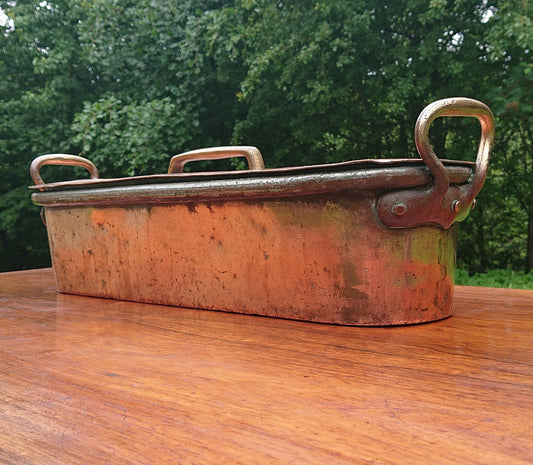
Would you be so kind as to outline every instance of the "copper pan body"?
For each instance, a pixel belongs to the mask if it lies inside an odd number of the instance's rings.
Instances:
[[[447,99],[427,108],[420,116],[476,116],[482,124],[482,137],[476,163],[439,161],[431,150],[424,153],[424,140],[418,145],[422,160],[360,161],[310,167],[265,170],[258,150],[250,147],[214,148],[174,157],[167,175],[109,180],[99,179],[96,168],[87,160],[65,155],[49,155],[37,158],[31,169],[38,191],[31,196],[34,202],[43,206],[57,286],[60,292],[179,306],[347,325],[401,325],[439,320],[452,314],[457,225],[468,213],[483,182],[493,136],[492,114],[482,103],[466,99]],[[247,157],[251,170],[241,172],[186,174],[180,172],[190,160],[238,155]],[[52,184],[42,182],[39,171],[43,164],[80,164],[91,171],[91,180]],[[428,117],[422,130],[433,121]]]

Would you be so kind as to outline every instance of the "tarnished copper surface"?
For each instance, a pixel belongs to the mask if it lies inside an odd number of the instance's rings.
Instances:
[[[395,325],[425,322],[445,318],[451,314],[456,248],[456,222],[463,220],[484,179],[492,142],[491,112],[481,103],[463,99],[449,99],[433,104],[431,111],[422,113],[428,125],[446,109],[447,114],[481,115],[483,137],[475,166],[462,162],[440,162],[433,153],[421,155],[426,165],[403,160],[378,163],[367,161],[291,169],[246,171],[241,173],[181,174],[126,180],[99,180],[36,186],[41,190],[31,195],[34,202],[45,206],[45,216],[58,288],[61,292],[330,323],[353,325]],[[224,147],[206,152],[224,157],[232,148]],[[189,153],[169,171],[182,170],[182,162],[192,160]],[[206,150],[191,153],[205,158]]]
[[[431,226],[414,229],[390,230],[378,225],[373,216],[373,199],[351,194],[333,196],[257,202],[237,201],[171,205],[63,208],[48,209],[46,215],[53,261],[59,291],[65,292],[199,308],[212,309],[333,323],[370,325],[399,324],[435,320],[448,316],[451,310],[455,252],[455,228],[444,230]]]

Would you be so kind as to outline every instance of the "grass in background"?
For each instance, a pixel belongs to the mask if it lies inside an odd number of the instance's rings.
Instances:
[[[505,288],[522,289],[533,289],[533,272],[527,274],[523,272],[505,269],[493,270],[483,273],[474,274],[470,276],[467,270],[456,269],[456,284],[461,285]]]

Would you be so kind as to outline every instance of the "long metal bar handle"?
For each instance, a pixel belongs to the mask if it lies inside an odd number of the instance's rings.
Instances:
[[[262,156],[260,152],[256,147],[248,146],[230,146],[226,147],[216,147],[200,149],[187,152],[175,156],[170,160],[168,173],[182,173],[184,168],[185,164],[192,161],[211,160],[239,157],[245,157],[248,162],[249,170],[260,170],[265,168]]]
[[[484,183],[488,169],[495,128],[494,118],[490,109],[484,104],[476,100],[465,98],[449,98],[434,102],[426,107],[420,114],[416,123],[414,134],[416,146],[419,154],[430,170],[434,178],[434,189],[435,195],[444,197],[449,187],[449,178],[446,169],[434,152],[429,141],[429,129],[434,120],[440,117],[450,116],[469,117],[474,117],[478,119],[481,126],[481,136],[477,154],[474,176],[469,186],[469,195],[471,202],[481,189]]]
[[[96,166],[89,160],[78,156],[66,154],[47,154],[35,158],[31,164],[30,169],[30,174],[33,180],[36,185],[44,185],[45,183],[40,174],[40,170],[42,166],[47,165],[79,166],[87,169],[91,175],[91,179],[98,179],[99,175]]]
[[[413,190],[403,190],[386,193],[378,200],[378,215],[383,225],[392,228],[416,227],[425,224],[436,224],[446,229],[456,222],[461,221],[469,214],[476,196],[483,186],[487,173],[494,136],[495,123],[492,113],[486,105],[476,100],[465,98],[450,98],[432,102],[421,112],[415,126],[415,143],[419,154],[433,176],[433,183],[426,188]],[[429,129],[435,119],[444,116],[474,117],[479,120],[481,127],[481,136],[472,179],[464,185],[450,185],[448,173],[445,167],[434,152],[429,141]]]

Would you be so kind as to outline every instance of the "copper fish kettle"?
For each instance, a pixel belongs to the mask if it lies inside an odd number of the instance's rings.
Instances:
[[[115,179],[100,179],[96,167],[88,160],[77,156],[58,154],[39,156],[30,166],[34,183],[33,203],[43,206],[58,292],[346,325],[401,325],[439,320],[451,315],[455,268],[457,224],[467,216],[486,177],[494,131],[494,120],[490,109],[475,99],[453,98],[433,102],[421,112],[415,128],[415,141],[421,160],[405,159],[355,161],[323,165],[265,170],[260,152],[255,147],[220,147],[188,152],[171,158],[168,174]],[[481,125],[481,137],[476,162],[439,160],[430,146],[428,132],[434,119],[445,116],[477,117]],[[183,173],[184,164],[193,160],[246,156],[250,169],[236,172]],[[91,179],[47,184],[41,179],[40,168],[47,164],[80,165],[90,170]]]

